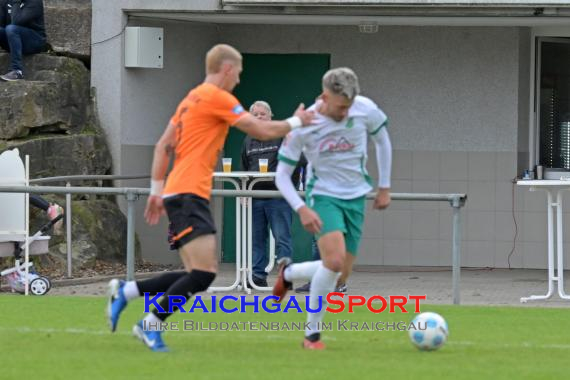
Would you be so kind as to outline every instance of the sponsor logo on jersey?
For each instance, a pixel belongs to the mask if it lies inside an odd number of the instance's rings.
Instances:
[[[349,141],[344,137],[338,138],[328,138],[323,141],[319,146],[319,153],[345,152],[354,149],[355,145]]]

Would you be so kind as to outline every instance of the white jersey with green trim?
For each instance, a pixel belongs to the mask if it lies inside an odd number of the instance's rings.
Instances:
[[[286,136],[279,151],[279,160],[290,165],[296,165],[303,152],[308,161],[306,190],[308,194],[307,201],[311,204],[311,196],[317,194],[330,196],[342,199],[352,199],[365,195],[373,189],[371,179],[366,171],[367,153],[367,141],[368,135],[376,135],[382,128],[387,126],[387,117],[372,100],[363,96],[357,96],[349,110],[346,118],[339,122],[317,112],[318,101],[308,109],[315,111],[314,126],[295,129]]]

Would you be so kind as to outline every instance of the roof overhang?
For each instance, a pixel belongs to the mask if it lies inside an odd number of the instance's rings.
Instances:
[[[514,27],[561,26],[570,27],[570,15],[563,17],[542,17],[513,15],[509,16],[498,16],[482,15],[460,16],[452,14],[444,15],[431,15],[419,14],[397,15],[352,14],[345,12],[341,14],[330,13],[324,14],[301,14],[277,13],[220,12],[150,11],[124,10],[131,17],[149,19],[157,19],[212,24],[258,24],[281,25],[354,25],[369,24],[403,26],[510,26]]]
[[[178,9],[124,10],[128,15],[135,17],[154,18],[204,23],[312,25],[356,25],[364,23],[383,25],[504,26],[570,26],[570,0],[545,0],[541,1],[515,0],[490,1],[486,0],[379,0],[375,1],[365,0],[293,0],[289,1],[275,0],[221,0],[220,9],[199,11]]]
[[[222,6],[289,6],[312,7],[350,6],[355,7],[456,7],[529,7],[533,8],[540,7],[570,7],[570,5],[567,0],[500,0],[496,1],[490,0],[456,0],[454,1],[446,0],[363,0],[291,0],[287,1],[279,0],[221,0]]]

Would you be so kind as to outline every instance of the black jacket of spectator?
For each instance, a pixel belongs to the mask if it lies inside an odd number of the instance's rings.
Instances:
[[[241,158],[241,168],[245,171],[259,171],[259,159],[268,159],[268,172],[276,172],[278,161],[278,151],[282,143],[282,139],[278,139],[266,141],[262,141],[246,136],[243,144]],[[298,189],[301,173],[301,167],[305,172],[306,159],[302,156],[292,176],[293,185]],[[253,190],[277,190],[274,181],[263,181],[255,184]]]
[[[44,9],[43,0],[0,0],[0,27],[5,27],[11,24],[28,28],[36,31],[42,35],[45,39]]]

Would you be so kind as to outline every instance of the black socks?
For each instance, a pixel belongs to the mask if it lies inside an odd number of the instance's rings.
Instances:
[[[167,312],[159,313],[156,309],[152,312],[162,321],[166,320],[172,313],[168,313],[170,300],[168,296],[177,296],[178,300],[181,296],[186,301],[194,294],[207,290],[216,277],[216,273],[197,270],[193,270],[190,272],[182,272],[183,274],[173,283],[171,285],[165,293],[159,303],[159,305]],[[172,309],[178,309],[175,305]],[[142,294],[143,290],[139,287]]]

